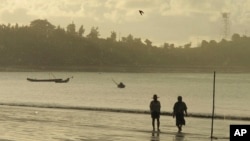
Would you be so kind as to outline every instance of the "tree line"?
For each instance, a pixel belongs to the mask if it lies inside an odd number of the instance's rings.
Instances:
[[[250,37],[233,34],[230,40],[221,39],[218,43],[214,40],[209,41],[203,40],[199,46],[195,47],[191,47],[191,43],[176,47],[175,44],[165,43],[161,46],[153,46],[151,41],[147,39],[143,41],[141,38],[137,38],[130,34],[126,37],[121,37],[121,39],[117,39],[117,33],[112,30],[110,36],[105,39],[100,37],[100,33],[98,27],[92,27],[89,33],[85,33],[84,25],[82,25],[77,29],[74,23],[69,24],[65,29],[59,26],[56,26],[45,20],[38,19],[31,22],[29,26],[9,25],[0,24],[0,62],[1,68],[9,68],[14,67],[26,69],[48,69],[55,68],[64,70],[79,69],[86,69],[91,68],[95,71],[101,69],[109,68],[111,70],[117,68],[132,68],[133,70],[154,69],[159,68],[163,70],[173,69],[177,68],[182,69],[208,69],[223,68],[227,69],[236,68],[241,68],[250,69],[250,60],[249,56],[250,52]]]

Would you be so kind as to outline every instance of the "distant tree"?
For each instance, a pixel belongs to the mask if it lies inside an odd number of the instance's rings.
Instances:
[[[209,42],[209,46],[214,47],[218,46],[217,45],[217,42],[214,40],[212,40]]]
[[[96,39],[100,36],[100,34],[98,30],[98,27],[92,27],[90,32],[87,36],[87,38]]]
[[[106,39],[113,41],[111,42],[115,42],[117,37],[117,36],[116,32],[112,31],[110,37],[109,37]]]
[[[73,22],[67,26],[67,33],[72,34],[70,35],[75,35],[76,33],[76,27],[74,23]]]
[[[164,43],[163,46],[163,48],[167,49],[171,48],[170,47],[169,43]]]
[[[57,26],[54,32],[54,37],[55,35],[54,39],[56,39],[58,41],[63,42],[61,41],[64,37],[64,36],[66,33],[65,29],[60,27],[61,26]],[[65,41],[65,40],[64,39],[64,41]]]
[[[147,46],[152,47],[152,42],[148,39],[147,39],[143,42],[145,42]]]
[[[133,42],[138,45],[138,44],[141,45],[143,44],[141,40],[141,38],[134,38]]]
[[[66,31],[64,30],[65,29],[59,26],[58,27],[57,25],[56,30],[60,31],[64,33],[66,33]]]
[[[15,29],[18,30],[19,26],[17,22],[15,25]]]
[[[132,43],[134,39],[133,35],[130,34],[126,37],[122,37],[122,42]]]
[[[191,43],[186,44],[181,47],[177,47],[173,44],[168,43],[164,43],[162,48],[153,46],[151,41],[148,39],[142,42],[140,38],[134,38],[130,33],[127,37],[123,37],[121,42],[116,41],[117,35],[113,30],[107,39],[98,38],[100,34],[97,27],[92,27],[90,32],[86,37],[88,38],[78,38],[83,36],[85,30],[82,25],[77,31],[74,23],[68,25],[66,28],[56,27],[46,20],[37,19],[31,22],[30,25],[25,26],[6,24],[0,24],[0,64],[3,68],[7,66],[10,67],[21,66],[25,68],[38,68],[48,69],[50,66],[54,68],[62,68],[66,67],[71,68],[77,66],[92,66],[97,67],[101,65],[105,66],[102,68],[110,68],[120,65],[136,68],[138,68],[134,66],[159,67],[165,66],[170,67],[180,66],[185,67],[204,67],[209,68],[214,66],[231,67],[237,66],[237,68],[243,67],[250,70],[250,60],[249,56],[250,52],[250,37],[238,34],[233,34],[230,41],[223,39],[217,43],[215,40],[208,41],[204,40],[201,42],[201,46],[190,49],[185,49],[191,47]],[[68,36],[71,34],[76,36]]]
[[[240,37],[241,38],[239,34],[233,34],[231,39],[233,40],[231,41],[239,41]]]
[[[220,42],[221,45],[223,46],[229,42],[225,39],[222,39]]]
[[[55,28],[55,26],[51,24],[51,23],[46,20],[45,20],[37,19],[39,20],[35,20],[30,23],[30,26],[34,31],[43,35],[46,35],[47,38],[48,36]]]
[[[85,28],[84,30],[83,25],[81,25],[78,31],[78,35],[82,37],[83,37],[83,35],[85,31]]]
[[[174,44],[170,44],[169,48],[170,46],[170,50],[171,49],[175,48],[175,45]]]
[[[184,45],[184,48],[191,48],[192,43],[191,42],[189,43]]]
[[[111,37],[112,41],[116,41],[117,36],[116,32],[112,31],[114,32],[111,32]]]
[[[202,47],[207,47],[209,43],[207,42],[209,41],[203,40],[202,39],[201,46]]]

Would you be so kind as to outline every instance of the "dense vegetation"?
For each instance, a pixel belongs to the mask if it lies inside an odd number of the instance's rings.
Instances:
[[[0,62],[1,68],[5,70],[9,68],[16,68],[28,70],[33,69],[37,70],[41,69],[76,70],[80,71],[89,70],[94,70],[96,71],[100,69],[112,71],[121,70],[143,71],[156,70],[160,71],[175,70],[183,70],[187,69],[196,70],[206,70],[223,69],[250,70],[250,37],[234,34],[230,41],[224,40],[224,39],[219,42],[213,41],[215,40],[207,41],[203,40],[198,47],[191,48],[191,44],[177,47],[173,44],[165,43],[162,47],[153,46],[151,41],[147,38],[144,42],[139,38],[134,38],[131,34],[126,37],[122,37],[121,39],[117,39],[117,34],[113,31],[109,37],[105,39],[101,38],[97,27],[92,27],[91,31],[86,36],[84,27],[82,25],[78,30],[74,23],[69,24],[66,29],[62,28],[59,26],[56,27],[46,20],[42,20],[38,19],[31,22],[29,26],[10,25],[0,25]]]

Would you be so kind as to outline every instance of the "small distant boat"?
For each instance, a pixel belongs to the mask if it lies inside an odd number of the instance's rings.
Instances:
[[[69,82],[70,78],[64,79],[59,79],[61,78],[55,79],[39,79],[27,78],[28,81],[33,82],[50,82],[61,83],[65,83]]]
[[[116,84],[118,88],[125,88],[125,84],[121,82],[118,84],[113,78],[112,81]]]
[[[119,88],[125,88],[125,85],[121,82],[116,86]]]

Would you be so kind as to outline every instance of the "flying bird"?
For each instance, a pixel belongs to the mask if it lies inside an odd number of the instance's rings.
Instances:
[[[141,10],[139,10],[139,13],[142,15],[145,13]]]

